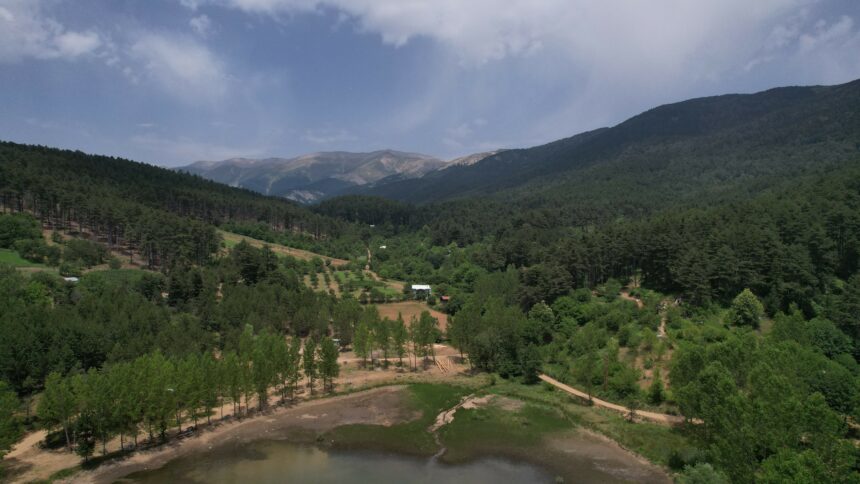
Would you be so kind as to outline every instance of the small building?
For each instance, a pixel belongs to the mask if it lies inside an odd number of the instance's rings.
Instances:
[[[379,246],[379,250],[380,249],[384,250],[388,248],[387,247],[386,245],[383,245]]]
[[[65,276],[67,277],[63,277],[64,281],[75,284],[79,282],[79,278],[77,277]]]
[[[420,299],[426,298],[428,296],[432,293],[431,286],[424,284],[414,284],[410,286],[414,297]]]
[[[450,301],[450,296],[444,295],[440,297],[440,301],[444,303],[446,303]]]

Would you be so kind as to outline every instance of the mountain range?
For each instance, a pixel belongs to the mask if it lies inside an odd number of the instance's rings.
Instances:
[[[365,153],[332,152],[316,153],[288,159],[274,158],[260,160],[234,159],[217,162],[198,162],[179,169],[230,185],[310,204],[341,195],[368,195],[419,204],[474,197],[515,197],[537,207],[550,198],[553,206],[589,206],[613,193],[614,206],[659,203],[660,199],[699,201],[728,192],[765,187],[779,180],[829,169],[848,160],[856,161],[860,152],[860,80],[833,86],[780,87],[753,94],[735,94],[698,98],[653,108],[612,127],[601,128],[531,148],[502,150],[475,154],[448,161],[425,155],[388,150]]]

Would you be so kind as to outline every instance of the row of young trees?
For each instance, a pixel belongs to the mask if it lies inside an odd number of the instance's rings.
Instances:
[[[65,376],[55,372],[49,375],[37,412],[43,425],[49,428],[61,428],[67,446],[86,458],[92,455],[98,442],[103,453],[107,453],[107,443],[116,436],[120,436],[121,448],[125,450],[127,439],[137,448],[139,434],[144,433],[153,443],[158,435],[165,440],[169,428],[174,426],[181,434],[183,422],[193,422],[194,428],[203,417],[209,422],[216,409],[223,419],[225,405],[232,404],[232,415],[237,417],[249,413],[253,401],[261,411],[270,405],[270,395],[274,390],[280,395],[282,403],[296,399],[303,377],[310,392],[314,391],[316,381],[321,379],[325,390],[332,390],[340,369],[337,360],[339,349],[331,337],[307,338],[304,343],[298,338],[287,339],[268,331],[255,335],[249,326],[242,334],[238,351],[229,351],[216,357],[210,352],[189,355],[183,358],[170,358],[157,351],[134,360]]]
[[[400,313],[395,321],[387,318],[380,319],[374,306],[366,310],[363,317],[357,323],[354,336],[353,347],[355,354],[363,360],[363,364],[367,365],[368,357],[374,365],[374,356],[379,356],[383,365],[387,366],[391,356],[398,358],[398,365],[402,367],[404,357],[411,355],[413,368],[417,368],[417,362],[420,357],[424,361],[431,356],[435,360],[434,344],[440,339],[441,333],[438,327],[438,321],[427,311],[423,311],[418,318],[413,316],[408,327]]]

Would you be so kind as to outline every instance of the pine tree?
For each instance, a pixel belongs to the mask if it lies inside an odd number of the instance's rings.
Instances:
[[[659,368],[654,368],[653,379],[648,391],[648,398],[651,404],[655,405],[659,405],[665,400],[665,393],[664,386]]]
[[[276,383],[277,370],[276,365],[277,351],[276,346],[282,344],[278,336],[268,332],[262,332],[256,339],[254,345],[252,367],[252,379],[258,398],[258,405],[261,410],[268,405],[268,391],[270,387]]]
[[[221,400],[223,390],[218,363],[210,352],[205,352],[201,357],[200,363],[202,382],[201,392],[202,390],[201,402],[204,414],[207,418],[207,423],[211,425],[211,415],[214,409],[218,405]]]
[[[435,352],[434,345],[439,337],[438,321],[427,311],[423,311],[418,321],[418,331],[417,333],[418,343],[421,348],[421,352],[424,357],[431,356],[435,364]]]
[[[6,452],[17,440],[20,434],[20,427],[16,415],[19,403],[17,396],[14,391],[10,388],[6,382],[0,380],[0,459]]]
[[[318,372],[316,356],[316,349],[317,345],[315,339],[312,337],[308,337],[305,343],[303,355],[303,369],[308,382],[308,386],[311,393],[313,393],[314,387],[314,382],[318,376]]]
[[[383,366],[388,367],[388,358],[391,345],[391,322],[388,318],[378,321],[375,328],[373,338],[376,342],[376,345],[382,353],[383,362]]]
[[[407,345],[409,337],[407,329],[401,313],[398,313],[398,317],[393,323],[391,332],[392,334],[392,338],[393,352],[397,355],[399,362],[399,367],[403,367],[403,358],[407,353]]]
[[[301,378],[301,362],[302,356],[301,352],[302,344],[300,339],[294,336],[291,340],[289,351],[289,363],[287,368],[288,372],[288,379],[290,383],[290,398],[294,400],[296,391]]]
[[[369,346],[370,333],[366,323],[363,320],[359,322],[355,332],[353,344],[354,353],[359,357],[362,358],[363,366],[367,365],[368,350]]]
[[[233,412],[234,417],[240,416],[241,408],[241,396],[244,391],[241,366],[242,366],[240,359],[234,351],[229,351],[224,356],[222,362],[222,372],[228,394],[232,400]]]
[[[339,352],[337,346],[331,338],[326,337],[321,340],[319,351],[319,372],[323,380],[324,388],[327,386],[328,390],[333,390],[333,381],[339,374],[338,354]]]
[[[71,422],[72,416],[77,412],[77,402],[69,381],[56,372],[53,372],[48,375],[45,385],[45,390],[37,411],[38,416],[42,422],[50,427],[55,426],[62,426],[65,436],[67,449],[71,449]]]

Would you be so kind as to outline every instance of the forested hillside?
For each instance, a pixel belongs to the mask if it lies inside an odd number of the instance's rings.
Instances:
[[[142,256],[151,270],[107,270],[84,273],[76,285],[45,271],[28,272],[0,266],[0,450],[17,437],[22,422],[52,430],[85,456],[114,435],[167,439],[167,427],[208,416],[219,403],[247,404],[252,393],[264,407],[273,387],[287,396],[303,373],[312,389],[323,363],[330,389],[338,367],[334,338],[373,366],[374,347],[387,358],[410,350],[414,359],[432,357],[435,342],[452,344],[472,368],[521,385],[537,383],[540,372],[629,409],[631,421],[641,406],[686,422],[671,432],[684,448],[654,454],[659,462],[686,477],[707,468],[709,482],[857,482],[860,399],[860,86],[858,81],[844,86],[776,89],[755,95],[708,98],[657,108],[619,125],[529,150],[504,151],[471,166],[452,167],[417,184],[392,184],[412,191],[406,200],[446,200],[419,204],[364,195],[335,198],[310,209],[170,171],[127,161],[7,143],[0,145],[3,212],[0,216],[0,248],[46,265],[80,262],[85,268],[103,262],[107,249],[124,244]],[[448,313],[446,332],[441,333],[429,311],[410,322],[382,316],[370,299],[332,288],[323,258],[302,261],[244,243],[221,245],[216,226],[266,241],[325,251],[382,286],[383,279],[432,285],[421,306]],[[44,391],[36,421],[28,402]],[[161,391],[167,384],[182,389],[169,395]]]
[[[557,212],[571,223],[587,223],[620,215],[632,217],[681,201],[718,199],[737,190],[751,192],[775,181],[816,172],[857,160],[860,150],[860,81],[837,86],[779,88],[751,95],[729,95],[697,99],[657,107],[613,127],[585,133],[534,148],[503,151],[470,166],[452,167],[420,178],[380,187],[368,194],[417,203],[481,196],[518,201],[522,207],[544,207]]]
[[[304,238],[316,240],[337,238],[348,230],[347,224],[311,212],[293,203],[273,197],[265,197],[246,190],[232,188],[197,177],[127,160],[35,146],[0,142],[0,208],[5,211],[31,212],[50,227],[67,230],[88,231],[110,245],[127,245],[142,255],[150,266],[168,265],[180,260],[201,263],[220,247],[213,226],[229,224],[261,223],[274,231],[294,235],[298,241]]]

